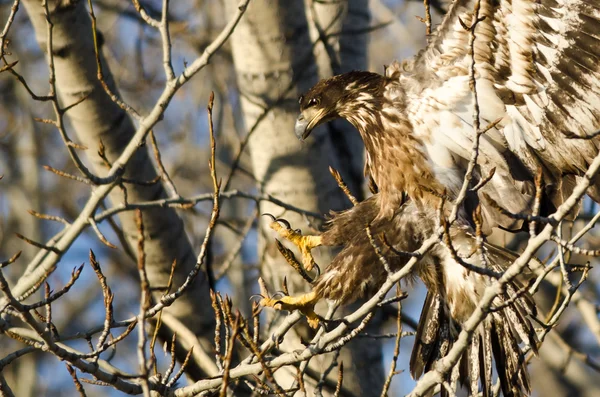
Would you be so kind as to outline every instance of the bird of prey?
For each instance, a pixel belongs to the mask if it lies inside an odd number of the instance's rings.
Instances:
[[[362,296],[370,296],[383,284],[389,273],[404,266],[412,253],[443,224],[447,224],[443,239],[419,260],[413,271],[428,289],[410,362],[412,376],[418,377],[448,352],[464,322],[470,317],[488,285],[514,261],[516,255],[483,241],[491,229],[522,230],[524,215],[550,213],[565,201],[598,153],[600,142],[595,133],[600,127],[600,0],[455,0],[435,32],[429,37],[428,44],[415,58],[388,66],[383,75],[359,70],[321,81],[300,98],[301,113],[294,129],[300,139],[305,139],[316,126],[336,118],[345,118],[359,131],[366,148],[365,175],[373,181],[374,195],[350,209],[333,215],[324,233],[318,236],[304,236],[276,220],[271,226],[301,249],[304,267],[309,270],[315,265],[309,250],[319,245],[342,246],[342,250],[314,281],[312,292],[301,296],[263,297],[262,305],[285,309],[300,309],[315,323],[314,305],[320,298],[344,304]],[[523,352],[527,349],[536,350],[538,342],[529,318],[535,315],[535,306],[527,288],[527,273],[512,281],[493,303],[497,307],[478,328],[466,353],[449,377],[460,380],[475,396],[481,389],[485,397],[492,393],[492,361],[505,396],[519,396],[531,393]],[[600,177],[586,191],[593,200],[600,203]],[[451,216],[454,204],[458,207],[451,225],[444,221]]]

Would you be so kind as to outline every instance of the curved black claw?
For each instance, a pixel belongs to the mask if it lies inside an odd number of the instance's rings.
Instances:
[[[282,308],[284,303],[282,300],[277,300],[273,302],[272,307],[275,308],[276,308],[276,305],[282,305]]]
[[[272,222],[277,221],[277,218],[271,214],[269,213],[263,213],[262,216],[265,216],[270,217]]]
[[[291,230],[291,224],[286,220],[282,218],[278,218],[273,215],[269,213],[264,213],[261,215],[266,216],[268,216],[271,220],[271,222],[277,222],[282,224],[286,229]],[[297,229],[296,232],[300,233],[300,229]]]
[[[251,300],[255,298],[266,299],[266,297],[261,294],[254,294],[250,296],[249,300]]]
[[[282,218],[277,218],[276,221],[282,224],[283,224],[284,227],[289,230],[291,229],[291,224],[286,220]]]
[[[321,270],[318,264],[314,263],[313,266],[313,268],[317,268],[316,269],[317,274],[315,278],[320,277],[321,274]]]

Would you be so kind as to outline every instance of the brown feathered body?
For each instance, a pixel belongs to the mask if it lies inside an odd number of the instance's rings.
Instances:
[[[368,72],[352,72],[321,81],[299,100],[302,112],[296,125],[296,134],[304,139],[314,126],[341,116],[357,127],[366,147],[365,174],[373,181],[379,192],[350,210],[334,215],[323,235],[323,244],[344,247],[313,286],[320,296],[346,304],[360,295],[370,296],[388,277],[366,234],[365,225],[370,225],[373,237],[383,232],[395,251],[414,251],[435,229],[439,219],[436,210],[443,196],[449,201],[442,213],[447,215],[462,186],[476,147],[477,157],[467,195],[460,206],[457,221],[451,226],[452,243],[467,262],[501,272],[513,262],[514,254],[485,243],[486,263],[480,263],[474,229],[473,209],[481,208],[481,227],[486,234],[496,227],[517,231],[524,225],[511,214],[532,214],[535,193],[534,176],[543,173],[542,211],[550,211],[562,203],[597,155],[600,143],[594,134],[600,127],[600,0],[456,0],[426,47],[414,59],[390,65],[384,75]],[[415,273],[423,280],[429,291],[423,310],[411,363],[411,374],[418,376],[446,354],[463,322],[472,314],[490,280],[485,276],[471,272],[454,259],[442,241],[417,264]],[[474,336],[472,344],[454,374],[476,394],[479,380],[486,396],[491,392],[492,355],[505,397],[530,393],[522,352],[525,345],[535,349],[536,338],[528,318],[535,310],[531,297],[526,293],[505,308],[490,314]],[[409,258],[393,253],[383,244],[379,244],[393,271],[402,267]],[[523,286],[517,279],[494,304],[509,300]],[[600,177],[587,192],[591,198],[600,203]],[[470,50],[471,32],[466,28],[478,18],[474,31],[474,55]]]
[[[378,217],[381,194],[376,194],[349,210],[334,214],[322,236],[324,245],[343,247],[322,275],[315,281],[313,289],[321,296],[333,301],[347,303],[361,297],[368,297],[377,291],[388,275],[364,228],[369,224],[372,237],[385,235],[387,244],[376,238],[378,249],[393,272],[401,269],[411,257],[391,251],[413,252],[434,233],[437,223],[436,211],[421,210],[410,200],[401,205],[390,219]],[[537,352],[537,338],[528,317],[535,315],[535,305],[531,296],[523,291],[528,275],[523,276],[507,285],[505,292],[494,300],[494,307],[507,306],[490,314],[474,335],[471,344],[453,375],[469,388],[473,396],[478,392],[480,383],[485,397],[492,394],[492,358],[495,358],[497,371],[505,396],[517,396],[530,390],[527,370],[523,362],[523,350],[529,348]],[[483,296],[484,290],[493,281],[486,276],[468,270],[454,260],[444,243],[436,246],[418,261],[413,274],[419,277],[428,289],[427,297],[424,303],[410,363],[411,375],[416,378],[430,369],[436,361],[447,354],[461,329],[461,324],[468,319]],[[469,224],[455,224],[450,231],[452,242],[462,259],[472,265],[483,267],[478,251],[478,244]],[[484,243],[486,266],[497,273],[502,272],[517,257],[506,250]],[[520,297],[508,306],[503,304],[518,293]]]

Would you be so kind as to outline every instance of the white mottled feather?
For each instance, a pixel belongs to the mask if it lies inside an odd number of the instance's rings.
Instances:
[[[510,151],[530,172],[530,182],[539,169],[544,168],[546,184],[559,183],[564,174],[581,174],[598,152],[599,141],[568,139],[568,135],[587,136],[600,128],[600,0],[545,0],[538,2],[526,0],[503,0],[499,2],[482,0],[479,16],[484,18],[475,29],[475,73],[481,128],[498,118],[502,119],[497,128],[490,131],[481,138],[478,162],[484,173],[495,166],[496,173],[486,190],[491,197],[507,203],[511,211],[522,211],[529,208],[531,201],[531,188],[516,180],[505,158]],[[452,6],[427,48],[413,60],[405,63],[406,69],[398,78],[407,94],[407,111],[416,135],[422,139],[436,177],[453,192],[460,185],[457,179],[463,176],[471,154],[475,134],[473,126],[473,94],[469,85],[469,70],[472,60],[469,50],[469,32],[464,29],[460,21],[468,25],[473,20],[474,0],[457,0]]]

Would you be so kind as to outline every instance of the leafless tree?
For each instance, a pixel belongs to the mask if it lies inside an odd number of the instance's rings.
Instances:
[[[285,260],[263,213],[281,217],[307,232],[321,229],[327,212],[352,206],[347,192],[361,200],[369,194],[362,178],[363,146],[357,133],[346,123],[331,123],[302,145],[293,135],[298,96],[320,79],[349,70],[375,68],[396,56],[389,50],[403,36],[407,47],[425,41],[426,25],[411,16],[424,13],[421,2],[236,0],[195,2],[90,0],[1,0],[0,5],[0,366],[1,396],[138,394],[171,396],[252,394],[358,396],[402,394],[421,395],[440,386],[443,373],[449,371],[465,348],[472,329],[481,322],[504,281],[521,270],[535,254],[544,260],[535,286],[545,320],[538,333],[545,341],[538,358],[531,357],[534,387],[544,393],[595,395],[600,387],[597,376],[600,335],[598,273],[590,270],[586,248],[598,245],[594,227],[599,215],[595,206],[584,202],[585,210],[574,222],[562,219],[585,192],[585,180],[555,216],[566,243],[555,252],[549,249],[553,222],[533,238],[498,233],[493,239],[523,253],[499,280],[491,286],[458,342],[442,362],[415,384],[404,373],[417,313],[411,308],[419,289],[406,301],[399,284],[417,260],[391,275],[374,298],[335,312],[336,321],[314,332],[300,314],[262,310],[250,297],[264,289],[303,293],[309,285]],[[323,249],[316,260],[324,267],[337,252]],[[434,24],[447,5],[442,1],[432,3]],[[415,254],[424,254],[441,237],[434,235]],[[594,176],[600,163],[597,158],[587,173]],[[566,279],[560,272],[568,268],[577,274]],[[329,166],[341,172],[337,181],[329,172]],[[407,38],[403,33],[416,28],[422,31]],[[342,179],[350,189],[340,189]]]

